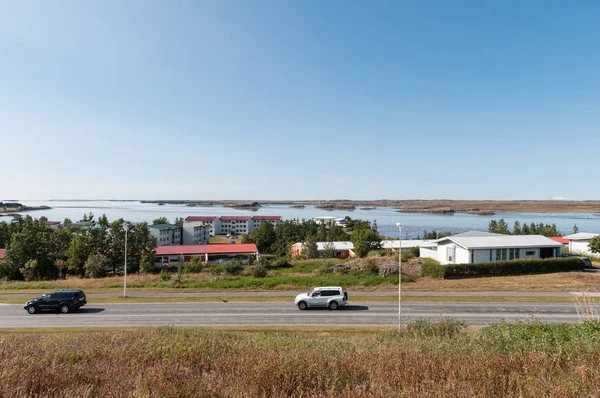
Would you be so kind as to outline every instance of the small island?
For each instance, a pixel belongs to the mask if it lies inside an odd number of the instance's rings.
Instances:
[[[52,208],[44,205],[42,206],[26,206],[20,203],[16,202],[0,202],[0,213],[13,213],[29,211],[42,210],[47,210]]]

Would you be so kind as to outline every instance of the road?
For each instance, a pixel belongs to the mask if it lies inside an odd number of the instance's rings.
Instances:
[[[300,311],[292,303],[270,302],[230,302],[226,303],[212,302],[195,303],[91,304],[74,313],[67,314],[43,313],[32,315],[27,314],[22,305],[0,305],[0,328],[43,327],[88,327],[111,326],[159,326],[163,325],[184,326],[343,326],[396,326],[398,321],[398,303],[388,302],[354,302],[350,305],[337,311],[330,311],[323,309]],[[483,326],[503,320],[512,321],[536,318],[544,322],[558,323],[577,322],[581,320],[574,305],[569,303],[461,303],[407,302],[402,305],[403,324],[419,319],[438,319],[442,316],[460,319],[472,326]]]

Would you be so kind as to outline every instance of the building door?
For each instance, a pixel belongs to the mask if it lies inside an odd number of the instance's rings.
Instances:
[[[540,248],[540,258],[542,258],[542,259],[554,257],[555,250],[553,249],[555,248]]]

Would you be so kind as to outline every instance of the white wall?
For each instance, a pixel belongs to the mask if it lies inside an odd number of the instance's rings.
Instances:
[[[589,255],[595,255],[589,250],[589,246],[590,240],[570,240],[569,243],[569,250],[571,253],[575,253]]]
[[[430,258],[436,260],[438,260],[438,251],[434,249],[424,248],[420,247],[422,248],[419,248],[420,252],[419,257],[424,258]]]
[[[471,262],[471,258],[470,251],[459,246],[456,246],[455,255],[456,253],[456,258],[455,263],[458,264],[462,264],[469,263]]]
[[[195,244],[201,244],[208,243],[210,228],[210,226],[204,226],[204,222],[200,221],[194,221],[190,222],[185,222],[183,225],[183,232],[182,236],[184,245]],[[194,231],[195,227],[202,227],[199,232]]]

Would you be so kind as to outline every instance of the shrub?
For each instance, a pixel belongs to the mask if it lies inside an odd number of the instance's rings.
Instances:
[[[372,259],[367,259],[364,265],[363,270],[364,273],[370,275],[377,275],[379,272],[379,267],[376,260]]]
[[[160,279],[163,281],[170,281],[171,279],[171,274],[170,274],[166,271],[163,269],[160,273]]]
[[[421,276],[427,276],[435,278],[443,279],[445,276],[444,271],[444,267],[437,261],[433,259],[429,258],[425,258],[422,263],[421,268]]]
[[[190,261],[185,263],[183,269],[183,273],[198,273],[202,272],[205,266],[204,265],[199,257],[194,257]]]
[[[95,278],[99,278],[105,276],[105,270],[109,265],[109,261],[105,256],[98,254],[91,254],[88,258],[84,265],[85,275],[86,277]]]
[[[264,265],[260,264],[257,264],[252,267],[252,276],[256,278],[263,278],[267,276],[267,269]]]
[[[264,264],[266,265],[267,269],[279,269],[290,268],[293,266],[285,259],[278,259],[274,264],[266,262],[268,263]]]
[[[575,271],[581,271],[586,268],[584,262],[578,258],[551,258],[542,260],[532,259],[525,259],[517,260],[467,264],[459,264],[437,265],[428,262],[428,264],[423,263],[422,270],[422,275],[440,278],[478,276],[494,276],[516,274],[547,273]]]
[[[238,275],[243,271],[244,267],[241,261],[237,260],[233,260],[235,261],[228,262],[221,265],[224,272],[230,275]]]
[[[405,333],[413,337],[424,338],[452,338],[458,335],[465,327],[464,321],[451,318],[447,318],[443,317],[440,321],[434,323],[428,320],[418,320],[411,323],[407,326]]]
[[[221,265],[217,264],[210,264],[207,268],[209,273],[210,273],[213,275],[219,275],[223,273],[224,271],[223,267]]]

